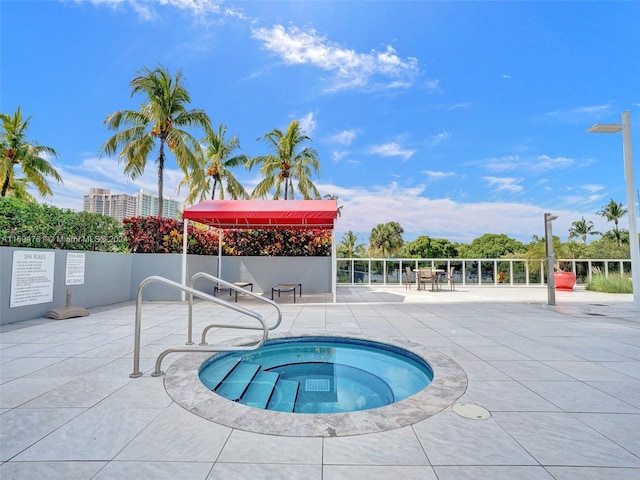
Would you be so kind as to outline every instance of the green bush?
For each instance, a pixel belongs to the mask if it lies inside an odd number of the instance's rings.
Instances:
[[[183,253],[183,238],[184,224],[176,219],[153,216],[147,217],[132,217],[124,220],[124,233],[129,250],[133,253]],[[218,237],[217,232],[198,227],[190,224],[187,231],[187,252],[191,254],[208,255],[218,255]]]
[[[291,229],[287,230],[256,229],[252,230],[226,230],[223,237],[223,254],[235,256],[331,256],[331,231],[327,229]]]
[[[87,212],[77,212],[48,205],[27,202],[11,197],[0,197],[0,246],[93,251],[148,253],[182,253],[183,243],[183,222],[173,219],[157,217],[137,217],[125,219],[123,224],[111,217]],[[331,231],[326,229],[291,229],[287,230],[229,230],[224,232],[223,255],[266,256],[331,256]],[[218,255],[218,232],[192,223],[188,226],[187,249],[189,254]]]
[[[627,275],[611,275],[607,277],[599,271],[595,271],[592,276],[591,280],[588,280],[586,284],[586,289],[588,290],[609,293],[633,293],[632,279]]]
[[[223,235],[223,255],[232,256],[331,256],[331,231],[324,229],[258,230],[233,229],[225,231]],[[174,219],[157,217],[135,217],[124,220],[125,235],[129,249],[134,253],[182,253],[183,223]],[[218,232],[190,224],[188,228],[187,253],[205,255],[218,255]]]
[[[125,247],[121,224],[115,219],[101,215],[87,212],[78,212],[68,209],[61,209],[50,205],[27,202],[11,197],[0,197],[0,246],[91,251],[123,251]]]

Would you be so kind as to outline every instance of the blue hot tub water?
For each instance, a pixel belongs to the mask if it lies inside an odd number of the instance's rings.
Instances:
[[[298,413],[332,413],[363,410],[384,406],[404,399],[425,388],[433,380],[433,372],[427,363],[415,354],[399,348],[380,343],[353,339],[326,337],[299,337],[290,339],[269,340],[258,350],[219,354],[209,359],[201,366],[199,374],[201,382],[209,389],[226,398],[249,406],[271,410]]]

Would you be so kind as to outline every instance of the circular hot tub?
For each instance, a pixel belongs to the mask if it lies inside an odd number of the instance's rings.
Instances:
[[[400,339],[323,336],[302,337],[289,334],[279,334],[260,350],[229,353],[191,353],[179,358],[167,369],[164,379],[165,390],[175,402],[194,414],[221,425],[256,433],[289,436],[312,437],[345,436],[381,432],[418,423],[454,404],[467,388],[466,373],[453,359],[435,349]],[[275,375],[297,385],[297,395],[292,398],[286,389],[280,390],[273,386]],[[237,371],[252,378],[253,384],[237,377],[234,382],[230,374],[238,365],[245,365]],[[232,343],[239,346],[258,342],[258,337],[238,339]],[[402,381],[413,377],[421,382]],[[222,388],[225,378],[231,381]]]
[[[433,379],[433,371],[425,360],[407,350],[390,345],[366,340],[334,337],[297,337],[285,339],[271,340],[255,351],[232,352],[213,356],[202,365],[199,372],[200,379],[207,388],[227,399],[252,407],[281,412],[325,414],[365,410],[382,407],[404,399],[427,387]]]

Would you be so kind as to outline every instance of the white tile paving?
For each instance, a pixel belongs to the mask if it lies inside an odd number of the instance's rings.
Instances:
[[[489,420],[469,420],[448,408],[415,424],[381,432],[340,437],[294,437],[260,434],[219,425],[189,412],[174,402],[164,389],[163,379],[150,376],[157,354],[168,346],[178,346],[186,340],[185,304],[173,303],[145,303],[143,313],[141,378],[131,379],[135,305],[129,304],[91,310],[91,316],[61,321],[38,319],[0,327],[0,479],[44,478],[78,480],[132,479],[272,479],[333,480],[402,478],[408,480],[496,480],[520,478],[535,480],[628,480],[640,478],[640,356],[640,315],[632,310],[631,295],[609,295],[583,291],[557,292],[557,306],[547,306],[546,288],[459,287],[456,292],[419,292],[398,287],[339,287],[337,304],[306,294],[295,305],[283,296],[283,322],[278,332],[350,334],[418,343],[459,363],[468,377],[468,390],[458,401],[478,404],[492,411]],[[237,314],[204,304],[195,305],[194,341],[212,316],[222,322],[235,321]],[[239,337],[237,332],[211,331],[210,343]],[[162,366],[166,369],[181,355],[169,355]],[[242,305],[259,308],[251,299],[243,298]]]

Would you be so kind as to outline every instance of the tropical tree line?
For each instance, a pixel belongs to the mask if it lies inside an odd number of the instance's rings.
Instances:
[[[372,229],[367,244],[360,242],[357,232],[349,231],[344,234],[337,246],[338,257],[347,258],[372,257],[377,258],[497,258],[513,257],[541,259],[545,257],[545,240],[535,235],[528,244],[513,239],[504,234],[485,234],[468,244],[453,242],[446,239],[422,235],[410,242],[404,242],[403,237],[404,230],[396,221],[378,225]],[[562,242],[559,237],[554,236],[554,251],[556,258],[570,259],[607,258],[613,259],[630,258],[629,231],[619,228],[619,221],[628,211],[622,204],[612,199],[596,213],[615,225],[612,229],[603,233],[595,231],[593,221],[587,221],[583,218],[572,223],[569,229],[567,242]],[[594,235],[601,237],[588,243],[588,237]]]
[[[312,140],[303,131],[298,121],[294,119],[285,130],[274,129],[258,139],[265,142],[271,153],[250,158],[240,152],[240,142],[237,136],[229,137],[224,123],[214,128],[205,110],[188,108],[191,101],[181,70],[173,76],[163,65],[152,69],[144,67],[130,83],[131,97],[142,97],[143,102],[138,110],[119,110],[107,116],[104,122],[108,130],[116,132],[99,147],[100,155],[115,156],[123,165],[125,174],[134,180],[143,174],[149,160],[153,158],[157,170],[158,216],[163,214],[164,173],[168,156],[172,155],[185,176],[178,186],[188,188],[186,203],[190,204],[208,198],[230,199],[267,198],[270,194],[275,199],[294,199],[298,193],[303,199],[320,199],[320,194],[310,177],[319,174],[320,163],[316,149],[303,145]],[[27,192],[27,187],[34,186],[43,197],[53,195],[47,179],[62,183],[63,179],[47,159],[57,157],[56,149],[31,142],[26,135],[31,117],[24,118],[19,106],[14,114],[0,114],[0,154],[0,196],[10,195],[32,201],[33,197]],[[263,178],[250,193],[239,183],[232,170],[239,167],[250,169],[259,168]],[[201,132],[202,136],[197,139],[196,132]],[[16,177],[18,170],[23,176]]]

